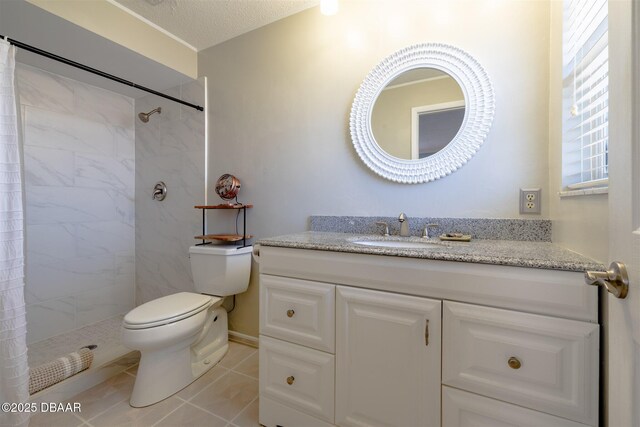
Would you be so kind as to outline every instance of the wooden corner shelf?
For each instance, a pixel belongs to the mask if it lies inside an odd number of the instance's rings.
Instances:
[[[194,237],[196,239],[201,240],[201,243],[197,243],[196,246],[212,244],[211,241],[230,242],[241,242],[239,247],[243,248],[248,246],[247,241],[254,236],[247,234],[247,209],[254,206],[251,204],[247,204],[237,203],[233,204],[229,203],[222,203],[224,204],[212,205],[197,205],[193,208],[202,210],[202,234]],[[219,234],[210,234],[207,232],[206,219],[206,212],[211,209],[216,210],[236,210],[238,215],[236,217],[236,226],[235,233]],[[242,211],[243,217],[242,222],[243,226],[242,230],[242,234],[236,234],[239,232],[237,222],[239,215]]]
[[[193,207],[196,209],[234,209],[253,208],[253,204],[220,204],[218,205],[197,205]]]
[[[196,236],[193,238],[200,240],[209,241],[213,240],[230,242],[241,241],[239,240],[249,239],[253,237],[252,235],[245,235],[247,236],[232,234],[209,234]]]

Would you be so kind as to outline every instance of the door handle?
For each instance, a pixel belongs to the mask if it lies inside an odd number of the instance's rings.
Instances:
[[[425,326],[424,336],[425,342],[425,346],[428,346],[429,344],[429,319],[426,319]]]
[[[622,299],[626,298],[629,286],[629,281],[626,267],[623,263],[617,262],[612,262],[609,267],[609,270],[603,271],[586,271],[584,275],[586,284],[588,285],[603,286],[616,297]]]

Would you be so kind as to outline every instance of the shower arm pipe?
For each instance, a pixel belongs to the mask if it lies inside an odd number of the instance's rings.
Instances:
[[[205,111],[202,106],[196,105],[146,87],[105,72],[71,60],[52,53],[18,41],[2,35],[0,35],[0,38],[17,47],[42,56],[97,75],[110,80],[150,93],[163,98],[173,101],[200,111]]]

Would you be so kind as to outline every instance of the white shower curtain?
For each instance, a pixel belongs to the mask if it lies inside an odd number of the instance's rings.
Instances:
[[[24,237],[20,150],[19,151],[17,116],[14,82],[15,60],[15,48],[0,38],[0,403],[23,403],[28,401],[28,369],[26,339],[26,326],[24,294],[24,264],[23,243]],[[29,420],[27,412],[8,412],[4,406],[0,412],[0,426],[27,426]]]

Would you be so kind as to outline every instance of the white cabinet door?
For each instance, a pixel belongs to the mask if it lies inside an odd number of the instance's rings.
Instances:
[[[339,286],[336,292],[336,399],[335,408],[336,424],[340,426],[440,426],[441,302],[429,299]]]

